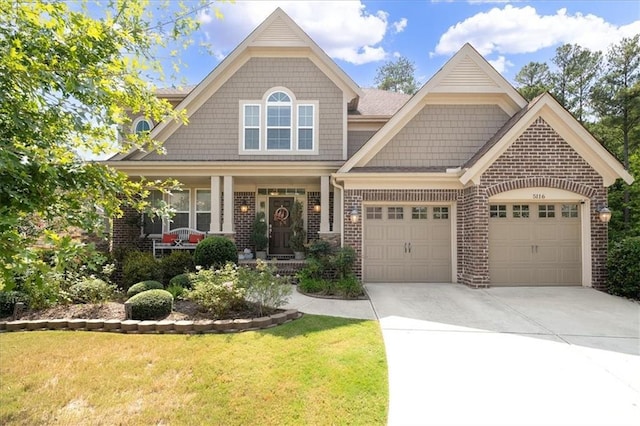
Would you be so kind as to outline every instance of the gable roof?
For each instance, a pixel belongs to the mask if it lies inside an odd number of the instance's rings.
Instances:
[[[624,168],[616,158],[608,151],[549,93],[544,93],[534,99],[515,115],[463,166],[464,172],[460,178],[461,182],[466,185],[470,180],[477,184],[481,176],[493,163],[538,117],[542,117],[576,152],[602,176],[604,185],[609,186],[614,183],[617,178],[621,178],[630,185],[634,179]]]
[[[308,58],[317,66],[343,91],[354,107],[362,93],[361,89],[280,7],[271,14],[210,73],[184,97],[182,101],[176,106],[176,110],[186,110],[189,117],[194,113],[243,65],[252,57],[263,52],[268,55],[294,55]],[[154,127],[151,132],[150,137],[155,140],[165,141],[183,124],[172,120],[165,120]],[[170,96],[178,94],[180,89],[159,89],[158,95]],[[135,150],[129,153],[116,156],[112,159],[138,159]],[[148,153],[139,152],[142,157]]]
[[[344,164],[338,173],[346,173],[355,167],[363,167],[380,152],[407,123],[420,112],[429,101],[440,102],[445,101],[444,95],[452,99],[461,96],[476,96],[480,103],[484,97],[485,102],[496,103],[511,116],[526,105],[526,101],[501,74],[496,71],[471,45],[467,43],[376,133],[365,145]]]

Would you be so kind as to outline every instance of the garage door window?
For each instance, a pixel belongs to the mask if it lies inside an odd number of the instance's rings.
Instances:
[[[366,210],[366,218],[370,220],[381,220],[382,218],[382,207],[367,207]]]
[[[402,207],[388,207],[388,219],[393,220],[402,220],[404,217],[404,208]]]
[[[418,220],[427,219],[428,217],[427,207],[412,207],[412,219]]]
[[[555,206],[553,205],[539,205],[538,208],[538,217],[541,218],[554,218],[555,216]]]
[[[491,205],[490,208],[490,218],[506,218],[507,216],[507,212],[506,205]]]
[[[577,218],[578,216],[578,206],[575,204],[563,204],[561,207],[561,214],[563,218]]]
[[[513,205],[512,212],[512,217],[515,218],[529,218],[530,213],[529,206],[530,205]]]
[[[449,208],[447,207],[434,207],[433,210],[433,218],[436,219],[448,219],[449,217]]]

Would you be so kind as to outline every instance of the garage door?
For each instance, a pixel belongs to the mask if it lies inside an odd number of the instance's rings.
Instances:
[[[491,204],[489,214],[489,260],[491,284],[495,286],[506,285],[581,285],[581,239],[579,211],[579,204],[522,204]]]
[[[364,280],[368,282],[451,282],[451,214],[448,206],[392,205],[388,206],[365,206],[363,245]]]

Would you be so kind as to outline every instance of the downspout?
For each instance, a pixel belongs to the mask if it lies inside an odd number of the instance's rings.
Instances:
[[[339,185],[336,178],[334,174],[332,174],[331,177],[331,182],[333,186],[338,188],[341,189],[341,206],[342,212],[340,224],[341,243],[341,247],[344,247],[344,213],[345,209],[344,198],[344,186]]]

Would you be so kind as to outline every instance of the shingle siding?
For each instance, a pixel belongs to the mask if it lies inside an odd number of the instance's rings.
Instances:
[[[377,131],[348,131],[348,158],[351,158]]]
[[[149,155],[144,160],[193,160],[200,161],[245,160],[341,160],[343,152],[343,113],[344,109],[342,92],[326,75],[309,60],[305,58],[252,58],[237,71],[216,93],[191,115],[188,125],[180,127],[164,144],[167,155]],[[257,155],[239,155],[240,100],[261,100],[267,91],[275,87],[285,87],[293,92],[298,100],[319,102],[319,127],[318,131],[319,155]]]
[[[427,105],[366,165],[370,167],[432,167],[436,166],[445,167],[454,167],[459,166],[469,159],[477,151],[502,127],[509,117],[502,109],[494,105]]]

